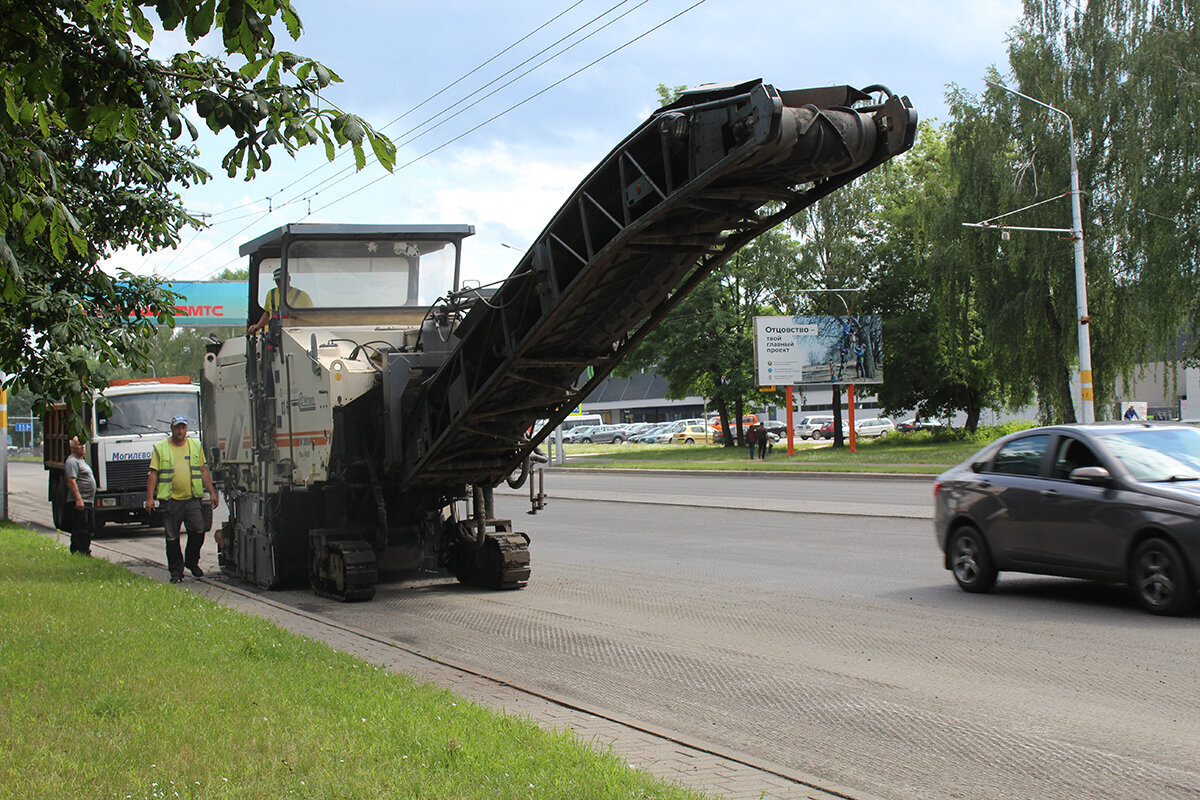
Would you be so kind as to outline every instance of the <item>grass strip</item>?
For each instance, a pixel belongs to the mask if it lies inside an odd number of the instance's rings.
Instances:
[[[615,755],[586,748],[568,731],[544,731],[528,720],[494,714],[448,691],[422,684],[179,589],[137,576],[105,560],[70,555],[64,547],[15,525],[1,524],[0,533],[0,683],[0,798],[233,798],[247,800],[299,797],[345,800],[376,798],[651,798],[700,800],[704,795],[668,785],[633,769]]]
[[[953,437],[922,432],[910,434],[895,434],[880,438],[857,441],[855,454],[847,447],[835,448],[826,443],[796,441],[793,455],[787,454],[786,442],[775,445],[766,459],[749,460],[747,448],[727,447],[697,442],[692,445],[675,444],[567,445],[568,466],[595,468],[646,469],[671,469],[713,471],[746,470],[770,472],[821,472],[927,474],[935,475],[965,460],[1001,433],[985,433],[977,437]]]

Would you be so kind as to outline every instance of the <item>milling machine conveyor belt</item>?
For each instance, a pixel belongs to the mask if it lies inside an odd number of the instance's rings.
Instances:
[[[486,303],[477,303],[456,331],[457,346],[442,367],[403,403],[401,480],[409,487],[499,482],[585,397],[668,311],[706,275],[752,239],[878,165],[912,147],[917,117],[907,100],[876,86],[861,91],[845,86],[782,92],[755,80],[737,85],[698,88],[655,113],[606,157],[569,198],[505,282]],[[540,436],[525,436],[536,419],[549,419]],[[887,98],[872,104],[875,92]]]

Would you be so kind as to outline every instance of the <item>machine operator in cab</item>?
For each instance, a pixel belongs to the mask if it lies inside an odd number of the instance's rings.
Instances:
[[[290,286],[287,281],[282,267],[278,267],[274,270],[273,277],[277,286],[268,291],[264,303],[264,310],[259,320],[248,327],[248,334],[253,335],[265,328],[272,317],[278,317],[281,312],[280,297],[286,297],[286,303],[288,307],[297,308],[310,308],[314,305],[310,296],[303,290]]]

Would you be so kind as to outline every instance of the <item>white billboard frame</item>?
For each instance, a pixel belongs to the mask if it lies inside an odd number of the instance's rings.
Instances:
[[[754,319],[754,350],[756,383],[761,386],[784,385],[816,385],[881,384],[883,380],[882,359],[882,318],[877,315],[845,315],[841,316],[761,316]]]

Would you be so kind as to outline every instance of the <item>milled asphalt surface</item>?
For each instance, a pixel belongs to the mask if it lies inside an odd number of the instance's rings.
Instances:
[[[691,745],[644,721],[600,716],[584,709],[439,660],[436,655],[417,652],[369,631],[357,629],[317,613],[292,608],[228,579],[220,573],[213,547],[208,546],[202,559],[205,578],[186,577],[180,587],[245,613],[267,619],[292,632],[314,639],[383,667],[450,690],[494,711],[525,718],[549,729],[570,729],[583,744],[618,755],[634,768],[711,795],[736,800],[882,800],[850,787],[830,785],[791,769],[752,758],[729,756]],[[168,578],[160,536],[115,541],[102,539],[93,544],[93,553],[151,579],[166,582]],[[665,500],[661,494],[571,491],[571,498],[616,502],[651,503],[726,508],[757,508],[753,501],[703,495],[675,495]],[[810,503],[776,510],[879,516],[930,517],[930,506],[858,507],[839,502],[822,511]],[[70,537],[27,519],[25,523],[66,545]],[[528,495],[525,488],[504,493]],[[556,480],[568,473],[557,472]]]

